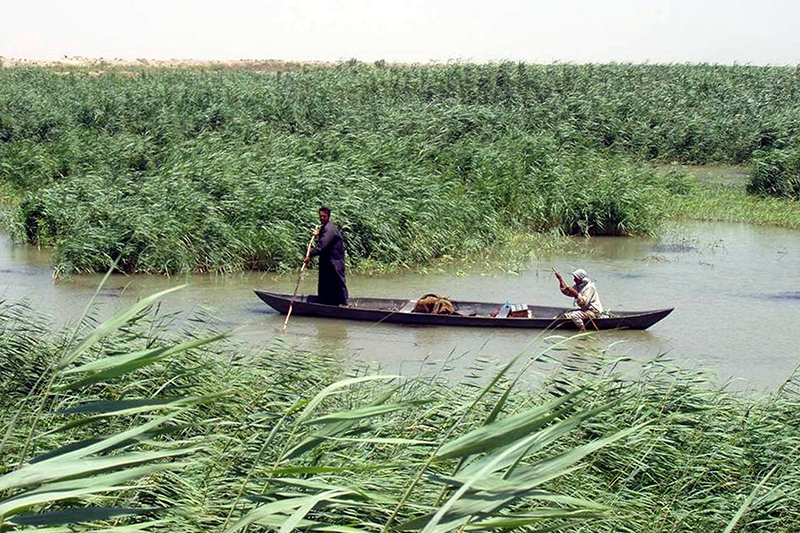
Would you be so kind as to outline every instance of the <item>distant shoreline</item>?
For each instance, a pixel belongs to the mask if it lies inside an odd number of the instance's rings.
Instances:
[[[17,58],[0,56],[0,67],[13,68],[38,67],[75,68],[151,67],[160,68],[185,68],[189,67],[210,68],[237,68],[261,71],[283,71],[292,70],[305,66],[333,67],[344,64],[359,64],[379,66],[403,66],[408,67],[424,65],[429,66],[440,66],[450,64],[476,64],[468,61],[450,61],[444,62],[432,60],[428,62],[392,62],[383,60],[373,61],[362,61],[355,58],[338,61],[262,59],[212,60],[188,59],[162,59],[140,58],[133,59],[73,56],[51,59],[35,59]]]
[[[335,63],[320,61],[290,61],[270,59],[211,60],[181,59],[170,59],[166,60],[142,58],[133,59],[111,58],[90,58],[79,56],[67,56],[55,59],[29,59],[4,57],[0,56],[0,63],[3,67],[20,68],[33,66],[50,67],[186,67],[226,67],[245,68],[257,70],[284,70],[294,68],[303,65],[335,65]]]
[[[202,68],[241,69],[258,71],[279,72],[295,70],[304,66],[333,67],[348,64],[394,67],[438,66],[457,65],[486,65],[506,63],[547,66],[612,65],[633,65],[653,67],[660,66],[708,66],[730,68],[777,69],[793,69],[800,68],[800,64],[776,65],[757,65],[745,63],[677,62],[656,63],[646,62],[599,62],[595,63],[554,61],[550,63],[542,63],[512,60],[494,61],[472,61],[468,59],[449,59],[444,61],[432,59],[428,61],[414,62],[379,60],[375,61],[353,58],[334,61],[311,60],[255,59],[166,59],[138,58],[134,59],[72,56],[50,59],[31,59],[0,56],[0,68],[47,67],[69,69],[97,68],[101,69],[146,67],[155,68]]]

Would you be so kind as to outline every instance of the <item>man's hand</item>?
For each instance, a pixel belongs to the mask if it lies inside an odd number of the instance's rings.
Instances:
[[[577,290],[573,287],[565,286],[565,290],[567,295],[572,297],[574,298],[578,298],[579,294]]]
[[[313,230],[312,231],[312,236],[314,237],[318,237],[319,235],[319,230],[315,229]]]
[[[558,271],[554,268],[553,269],[554,274],[557,279],[558,279],[561,286],[563,288],[567,287],[567,285]]]
[[[310,256],[306,256],[303,261],[305,265],[309,265],[311,261],[311,257]]]

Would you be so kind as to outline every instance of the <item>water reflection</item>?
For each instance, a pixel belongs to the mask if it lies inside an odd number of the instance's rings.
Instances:
[[[706,365],[724,382],[733,377],[742,378],[741,387],[772,388],[783,382],[798,363],[796,344],[790,325],[800,319],[800,292],[794,291],[800,259],[800,240],[796,231],[739,224],[684,223],[670,225],[661,239],[597,238],[575,241],[580,254],[555,256],[534,261],[517,274],[481,271],[449,272],[424,275],[413,271],[383,276],[348,276],[350,293],[359,296],[416,297],[432,291],[459,300],[510,302],[555,306],[569,305],[570,301],[559,293],[550,269],[555,266],[563,272],[582,267],[597,281],[604,304],[613,311],[676,307],[676,311],[648,331],[602,332],[580,341],[643,361],[665,353],[688,365]],[[445,361],[450,373],[469,375],[477,365],[499,364],[520,353],[535,353],[552,332],[374,324],[292,316],[287,331],[282,333],[284,317],[270,310],[253,295],[252,288],[291,293],[297,278],[260,273],[244,273],[226,276],[204,275],[170,277],[114,276],[98,296],[97,314],[105,317],[144,296],[185,282],[190,285],[163,302],[164,312],[213,312],[221,327],[238,328],[236,336],[252,344],[287,343],[305,350],[335,352],[342,358],[373,362],[388,370],[412,374]],[[77,320],[99,283],[102,276],[81,276],[68,280],[52,281],[49,250],[12,246],[0,235],[0,298],[29,299],[34,308],[51,316],[56,326]],[[316,273],[311,271],[303,284],[307,289],[316,287]]]
[[[776,294],[764,294],[758,293],[750,295],[753,297],[757,297],[776,300],[800,300],[800,292],[794,291],[789,291],[785,292],[781,292]]]

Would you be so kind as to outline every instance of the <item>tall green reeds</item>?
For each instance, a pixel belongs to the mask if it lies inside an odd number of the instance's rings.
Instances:
[[[796,149],[776,149],[757,151],[753,156],[751,178],[747,188],[749,192],[763,196],[784,197],[794,199],[800,199],[800,152]]]
[[[101,527],[110,531],[167,529],[171,531],[310,530],[347,531],[427,531],[561,528],[568,531],[754,531],[793,532],[800,523],[800,478],[797,376],[787,377],[786,385],[765,398],[738,394],[717,387],[707,375],[682,369],[660,357],[633,373],[619,374],[610,355],[583,352],[558,338],[557,351],[511,362],[492,374],[476,366],[474,379],[401,378],[341,367],[334,359],[281,347],[247,355],[228,341],[207,342],[220,336],[203,328],[180,332],[146,311],[148,300],[100,325],[87,324],[75,335],[49,331],[31,311],[12,303],[0,308],[0,369],[14,368],[0,375],[0,417],[5,435],[0,448],[0,529]],[[556,371],[534,386],[525,377],[525,370],[542,358],[558,363]]]
[[[651,232],[661,218],[658,198],[671,194],[639,168],[642,161],[744,163],[758,150],[783,150],[795,145],[800,119],[797,95],[798,69],[696,65],[531,65],[512,63],[415,67],[371,67],[350,63],[330,67],[305,67],[282,73],[239,70],[142,69],[108,70],[99,75],[85,70],[0,69],[0,189],[17,203],[12,230],[24,242],[57,246],[58,273],[104,271],[116,259],[125,272],[231,271],[250,268],[283,270],[296,264],[320,203],[330,204],[346,235],[351,261],[392,265],[416,263],[444,256],[466,256],[522,232],[556,228],[566,233],[629,235]]]

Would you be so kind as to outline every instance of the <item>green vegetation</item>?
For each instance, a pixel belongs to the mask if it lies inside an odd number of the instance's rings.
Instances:
[[[666,213],[676,188],[651,169],[651,163],[750,164],[755,152],[776,155],[797,150],[799,68],[695,65],[531,65],[511,63],[414,67],[348,64],[308,67],[286,72],[237,69],[122,68],[109,70],[24,68],[0,68],[0,192],[18,206],[7,223],[19,241],[57,246],[57,273],[103,271],[118,258],[121,270],[161,273],[295,268],[320,203],[329,204],[346,235],[352,265],[416,265],[441,257],[467,257],[490,246],[511,242],[519,233],[557,231],[568,234],[632,235],[653,233]]]
[[[753,171],[751,180],[747,191],[764,196],[773,196],[800,199],[800,152],[797,148],[780,150],[758,151],[753,156]]]
[[[3,222],[20,241],[57,247],[57,274],[98,271],[114,265],[128,273],[296,268],[320,203],[329,204],[346,234],[352,267],[388,268],[468,256],[489,261],[497,246],[551,245],[563,234],[637,235],[655,232],[664,217],[742,220],[800,228],[797,193],[800,69],[758,67],[510,64],[397,67],[348,65],[302,68],[289,72],[236,69],[0,69],[0,190]],[[456,383],[438,375],[409,378],[375,375],[371,369],[341,369],[334,360],[279,345],[251,354],[194,320],[180,330],[175,318],[149,314],[149,298],[104,324],[84,318],[74,331],[52,331],[34,312],[19,303],[0,303],[0,531],[97,527],[110,531],[365,531],[529,529],[604,532],[748,531],[793,532],[800,529],[800,376],[792,376],[777,392],[758,398],[720,389],[710,378],[660,358],[624,375],[615,370],[619,361],[571,347],[526,356],[498,371],[475,367]],[[704,183],[673,163],[751,165],[750,189]],[[526,371],[544,361],[558,369],[534,386]]]
[[[665,207],[665,213],[671,218],[682,219],[739,222],[779,226],[796,229],[800,229],[800,206],[797,202],[781,198],[754,196],[747,193],[744,188],[733,188],[722,185],[706,185],[701,194],[692,194],[673,196]]]
[[[800,378],[794,377],[768,398],[753,398],[719,389],[700,373],[678,369],[662,358],[649,362],[638,374],[614,372],[619,362],[597,353],[585,354],[556,337],[560,364],[547,379],[530,386],[526,371],[548,359],[547,350],[492,371],[481,362],[456,384],[441,374],[404,378],[339,369],[334,361],[283,347],[248,355],[194,319],[192,330],[176,333],[175,319],[146,313],[151,297],[100,326],[85,319],[74,332],[52,332],[25,306],[6,302],[0,308],[0,421],[4,430],[0,450],[0,531],[48,525],[47,531],[71,531],[83,527],[101,527],[105,531],[249,531],[302,529],[336,531],[435,531],[533,528],[537,530],[662,532],[747,531],[794,532],[800,524],[800,424],[795,416],[800,403]]]

